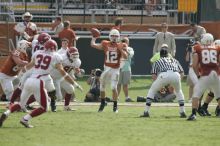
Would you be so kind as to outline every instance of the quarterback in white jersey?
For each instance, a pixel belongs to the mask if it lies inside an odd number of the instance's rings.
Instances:
[[[32,60],[25,68],[29,69],[33,67],[33,73],[30,78],[28,78],[24,85],[21,95],[20,103],[14,104],[6,111],[1,115],[0,120],[0,127],[1,127],[3,123],[9,115],[11,113],[19,110],[24,107],[27,101],[29,96],[33,94],[34,95],[37,102],[39,103],[40,107],[35,109],[29,114],[25,115],[20,121],[21,124],[27,128],[31,128],[34,126],[29,125],[28,121],[32,118],[42,114],[42,113],[46,112],[48,103],[48,95],[45,88],[45,83],[43,79],[44,77],[49,76],[49,73],[53,70],[51,69],[56,68],[60,73],[63,80],[67,80],[70,84],[75,84],[75,82],[64,70],[61,63],[61,59],[59,55],[55,52],[57,48],[57,45],[55,41],[51,40],[50,40],[45,43],[45,50],[40,50],[35,53]]]
[[[60,81],[61,76],[60,72],[57,70],[55,70],[51,72],[52,79],[53,78],[56,89],[56,96],[58,99],[62,99],[61,87],[65,92],[65,101],[64,110],[68,111],[71,110],[69,106],[70,101],[71,97],[74,92],[74,86],[68,82],[64,80]],[[68,48],[66,52],[67,53],[59,55],[62,57],[62,64],[64,68],[64,70],[68,73],[69,73],[76,69],[79,69],[81,64],[81,60],[79,58],[79,54],[78,49],[74,47],[70,47],[69,50]],[[81,88],[77,83],[75,86]]]

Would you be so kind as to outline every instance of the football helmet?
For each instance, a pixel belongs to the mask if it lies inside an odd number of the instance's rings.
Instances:
[[[43,45],[45,42],[51,39],[51,36],[47,33],[41,33],[38,37],[38,42]]]
[[[215,46],[220,46],[220,40],[219,39],[217,40],[214,41]]]
[[[26,50],[29,46],[30,48],[31,43],[25,40],[20,40],[22,41],[19,41],[17,45],[17,49],[18,49],[22,52],[26,52]]]
[[[211,45],[213,43],[214,39],[213,35],[209,33],[204,33],[206,34],[202,35],[201,42],[202,45]]]
[[[44,45],[45,50],[53,51],[57,51],[57,43],[53,40],[51,39],[47,41]]]
[[[118,30],[116,29],[112,29],[109,34],[109,38],[111,42],[119,42],[120,40],[120,34]]]
[[[77,48],[75,47],[71,47],[67,49],[67,55],[69,59],[73,60],[79,58],[79,53]]]

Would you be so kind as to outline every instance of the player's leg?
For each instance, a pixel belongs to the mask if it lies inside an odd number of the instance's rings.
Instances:
[[[21,94],[21,99],[19,103],[13,104],[10,106],[8,110],[7,110],[1,115],[0,120],[0,127],[1,127],[6,118],[11,114],[9,113],[12,113],[16,111],[18,111],[23,108],[25,108],[25,106],[29,96],[31,95],[31,91],[32,91],[29,85],[31,84],[29,83],[33,84],[33,82],[31,82],[27,81],[24,86],[24,89],[22,93]]]
[[[139,117],[150,117],[149,112],[150,112],[150,108],[155,96],[155,95],[157,92],[158,91],[164,86],[168,84],[169,81],[167,77],[168,74],[166,73],[161,73],[157,78],[152,84],[148,92],[146,99],[146,106],[144,112],[144,114]]]
[[[176,72],[171,76],[170,77],[171,85],[174,87],[176,94],[179,105],[179,113],[181,118],[186,118],[185,109],[185,105],[184,107],[185,100],[184,95],[182,90],[181,79],[180,74]]]
[[[32,128],[33,126],[29,124],[29,121],[33,118],[42,114],[47,111],[48,99],[47,91],[46,91],[45,87],[45,83],[41,80],[37,79],[37,80],[32,78],[32,83],[35,83],[35,85],[32,85],[33,91],[33,93],[35,97],[37,102],[39,103],[40,107],[35,109],[29,114],[25,115],[21,120],[20,123],[26,127],[27,128]]]
[[[220,107],[219,109],[220,105],[220,89],[219,91],[220,87],[220,77],[217,78],[219,79],[213,80],[216,82],[211,85],[213,85],[212,90],[213,91],[217,101],[218,105],[216,108],[216,112],[215,110],[216,116],[220,118]]]
[[[190,116],[189,116],[187,120],[190,121],[196,120],[196,113],[198,110],[199,104],[199,100],[202,95],[208,87],[209,83],[209,79],[208,76],[201,76],[199,80],[195,86],[193,91],[192,104],[192,112]]]
[[[50,97],[51,101],[50,106],[51,106],[51,110],[52,112],[56,112],[56,92],[55,87],[53,81],[53,80],[50,75],[46,75],[48,76],[43,76],[40,78],[44,81],[45,85],[45,88],[47,92],[49,97]]]
[[[5,93],[7,101],[10,101],[11,97],[13,93],[14,89],[12,81],[14,79],[6,77],[4,80],[1,80],[1,85],[4,93]]]
[[[120,95],[121,88],[122,84],[123,74],[124,73],[120,71],[118,84],[117,87],[118,95]]]
[[[129,71],[123,71],[125,72],[121,72],[123,73],[123,77],[122,84],[125,97],[125,102],[133,102],[133,101],[129,96],[129,92],[128,88],[130,83],[131,77],[131,72]]]
[[[211,115],[208,110],[208,106],[210,102],[214,99],[214,94],[211,90],[207,95],[203,104],[200,109],[201,110],[203,110],[204,115],[207,116],[211,116]]]
[[[119,69],[112,69],[111,72],[111,87],[112,91],[113,105],[113,112],[117,112],[116,113],[118,112],[118,108],[117,104],[118,100],[118,95],[117,86],[119,78]]]
[[[76,109],[71,109],[69,105],[70,103],[71,98],[75,91],[74,90],[74,86],[68,82],[64,80],[64,82],[63,80],[60,84],[61,88],[65,90],[66,93],[65,94],[64,110],[65,111],[72,111]]]
[[[110,78],[109,74],[109,70],[112,68],[106,67],[105,66],[104,72],[101,74],[100,79],[100,93],[101,103],[99,107],[98,112],[102,112],[104,109],[104,108],[107,104],[105,100],[107,100],[104,98],[106,98],[105,94],[105,90],[106,86],[109,81],[109,76]]]

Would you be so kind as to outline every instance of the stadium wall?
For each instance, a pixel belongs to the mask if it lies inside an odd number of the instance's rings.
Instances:
[[[135,55],[133,60],[132,67],[133,74],[138,75],[143,75],[150,74],[151,66],[149,60],[152,54],[152,50],[154,42],[154,37],[150,38],[143,39],[131,38],[130,45],[135,49]],[[90,47],[90,40],[89,36],[86,38],[80,38],[77,43],[77,47],[79,48],[80,53],[80,57],[82,61],[82,69],[83,67],[88,75],[91,69],[99,67],[99,68],[103,68],[103,52],[98,51]],[[11,39],[15,43],[15,34],[13,30],[15,23],[0,23],[0,66],[5,58],[5,54],[7,55],[9,52],[9,43],[8,39]],[[185,50],[188,40],[184,39],[176,39],[177,49],[176,57],[183,66],[186,74],[188,69],[187,65],[184,60],[185,54]],[[122,31],[149,31],[149,29],[153,29],[160,32],[160,25],[143,25],[127,24],[122,27]],[[112,24],[72,24],[71,27],[75,30],[88,30],[93,27],[97,27],[101,30],[109,30],[112,26]],[[201,23],[209,32],[214,34],[215,38],[220,38],[219,32],[217,31],[220,26],[218,21],[218,23]],[[189,25],[171,25],[168,30],[176,34],[181,34],[189,29]],[[51,28],[51,24],[41,23],[37,23],[38,28],[48,28],[45,30],[49,30]]]

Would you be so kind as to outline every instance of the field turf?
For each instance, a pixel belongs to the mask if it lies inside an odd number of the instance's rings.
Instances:
[[[210,108],[212,115],[211,117],[203,117],[197,116],[197,121],[190,122],[180,118],[178,112],[178,103],[166,104],[153,104],[150,118],[139,118],[139,115],[143,113],[145,103],[134,103],[128,104],[124,103],[124,96],[120,96],[119,114],[112,113],[112,103],[109,104],[101,114],[97,112],[99,103],[91,104],[80,104],[83,100],[85,94],[89,87],[85,82],[85,79],[78,81],[85,89],[83,93],[77,90],[76,92],[77,102],[73,104],[72,108],[76,108],[78,110],[71,112],[64,112],[62,106],[58,106],[58,112],[56,113],[48,112],[31,120],[31,124],[35,126],[33,129],[27,129],[20,125],[19,120],[25,113],[18,112],[10,115],[10,116],[5,122],[2,128],[0,128],[0,146],[144,146],[196,146],[217,146],[220,142],[219,135],[220,137],[220,119],[214,116],[215,100]],[[137,77],[132,79],[132,82],[130,88],[130,95],[135,101],[138,94],[140,96],[145,96],[150,86],[151,80],[145,77]],[[183,85],[184,93],[187,99],[188,91],[184,80]],[[0,113],[4,112],[4,106],[2,102],[0,105]],[[191,110],[188,103],[186,109],[188,116]],[[110,92],[108,90],[108,96],[110,96]]]

